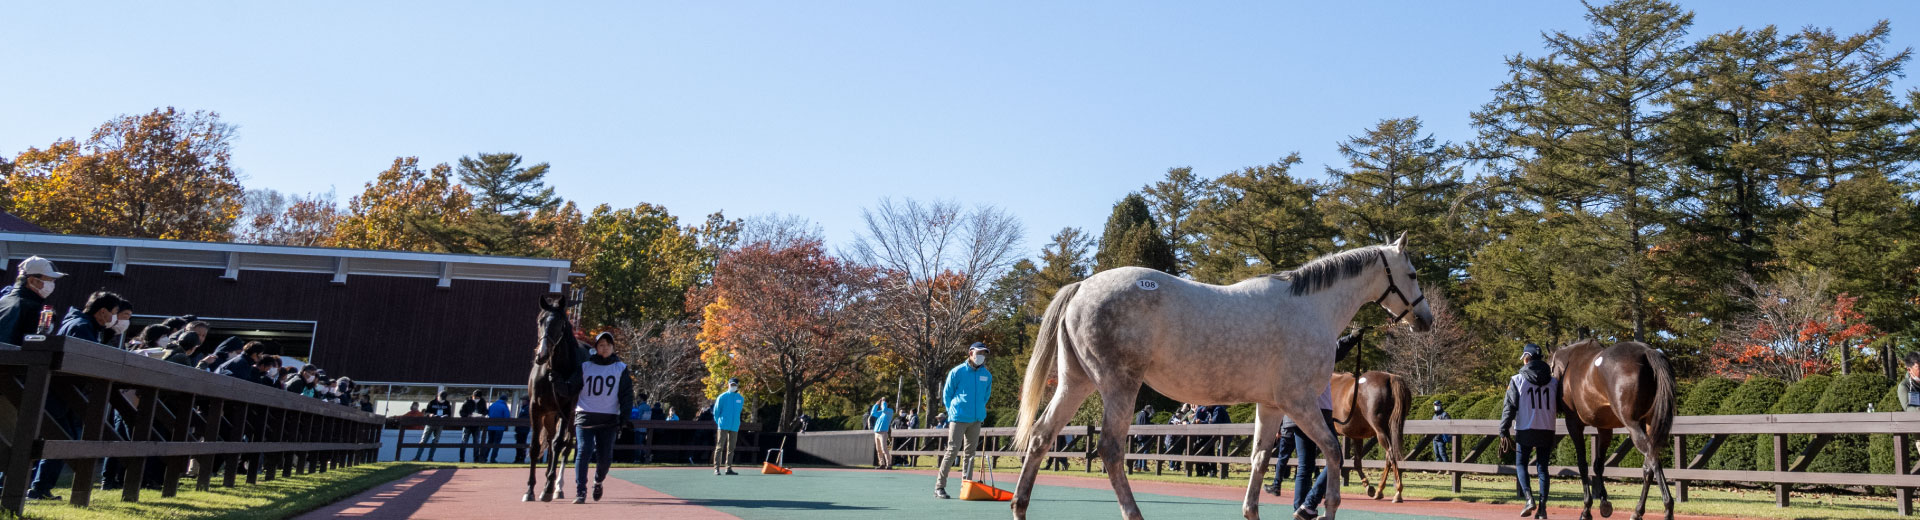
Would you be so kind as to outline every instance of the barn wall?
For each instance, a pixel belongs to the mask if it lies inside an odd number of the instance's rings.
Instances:
[[[359,381],[377,381],[476,384],[524,384],[536,338],[538,301],[548,287],[540,283],[452,280],[450,288],[437,288],[435,279],[361,275],[350,277],[344,287],[331,284],[332,274],[241,270],[236,281],[221,280],[221,269],[128,265],[125,276],[107,275],[108,264],[57,261],[57,268],[70,275],[60,280],[50,302],[63,317],[67,306],[80,307],[89,293],[104,287],[134,301],[138,315],[194,314],[209,317],[316,321],[313,361],[333,376],[347,376]],[[7,269],[16,273],[17,261]]]

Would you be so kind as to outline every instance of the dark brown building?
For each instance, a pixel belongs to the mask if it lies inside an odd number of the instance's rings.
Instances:
[[[116,238],[0,231],[0,253],[11,273],[24,258],[41,255],[69,275],[59,281],[49,302],[62,317],[95,290],[112,290],[135,303],[136,320],[130,332],[172,316],[192,314],[213,324],[212,344],[228,339],[265,341],[279,355],[316,364],[333,377],[347,376],[371,388],[376,399],[413,400],[438,388],[453,390],[490,387],[507,390],[524,386],[535,341],[539,297],[562,292],[570,274],[567,260]]]

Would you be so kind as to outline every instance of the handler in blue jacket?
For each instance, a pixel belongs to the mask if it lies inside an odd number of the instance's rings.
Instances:
[[[966,362],[950,370],[943,393],[943,399],[950,422],[947,448],[941,460],[936,484],[935,497],[943,499],[950,498],[945,489],[950,469],[964,444],[965,457],[963,479],[972,480],[973,462],[979,443],[981,423],[986,417],[986,406],[992,390],[992,375],[985,365],[988,348],[983,343],[975,342],[969,348],[969,355]]]
[[[738,378],[731,378],[728,383],[727,391],[716,398],[712,411],[713,417],[717,427],[716,444],[714,454],[714,469],[716,475],[722,475],[722,465],[724,460],[725,475],[738,475],[733,470],[733,457],[740,424],[740,416],[743,406],[743,398],[738,392]]]
[[[888,405],[884,395],[870,408],[869,415],[874,433],[878,469],[892,469],[892,458],[890,454],[891,442],[891,431],[894,409]]]

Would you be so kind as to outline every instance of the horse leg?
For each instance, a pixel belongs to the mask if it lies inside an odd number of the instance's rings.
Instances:
[[[1404,460],[1405,454],[1400,437],[1397,433],[1389,437],[1393,437],[1386,452],[1388,469],[1392,474],[1395,481],[1395,494],[1392,502],[1397,503],[1403,503],[1404,479],[1400,463]],[[1381,493],[1384,497],[1384,490],[1387,476],[1383,472]]]
[[[1125,459],[1127,432],[1131,424],[1133,406],[1139,391],[1140,383],[1136,381],[1119,382],[1111,379],[1100,385],[1104,408],[1103,418],[1104,426],[1101,432],[1098,450],[1118,500],[1123,518],[1127,520],[1142,520],[1143,516],[1138,508],[1127,478]]]
[[[1094,390],[1093,384],[1081,376],[1061,378],[1062,383],[1056,387],[1053,397],[1042,413],[1030,434],[1025,460],[1022,467],[1011,506],[1015,520],[1026,518],[1026,511],[1042,460],[1052,460],[1045,456],[1055,443],[1061,430],[1072,418],[1079,407]]]
[[[1600,513],[1602,517],[1610,517],[1613,510],[1610,499],[1605,487],[1605,475],[1606,463],[1611,451],[1611,447],[1613,433],[1611,429],[1596,427],[1596,433],[1594,437],[1593,474],[1590,485],[1594,494],[1600,499]]]
[[[1365,489],[1367,497],[1374,499],[1384,498],[1385,474],[1383,470],[1383,479],[1376,495],[1376,488],[1370,480],[1362,462],[1364,454],[1362,450],[1364,446],[1363,439],[1351,438],[1348,445],[1352,450],[1351,457],[1353,464],[1353,470],[1358,473]]]
[[[1587,447],[1584,431],[1585,427],[1569,412],[1566,421],[1567,428],[1575,453],[1575,460],[1582,486],[1583,500],[1582,512],[1579,520],[1591,520],[1592,516],[1591,512],[1594,495],[1591,490],[1588,468],[1588,462],[1586,458]]]
[[[1282,414],[1277,407],[1262,405],[1256,411],[1253,456],[1247,494],[1243,501],[1243,516],[1248,520],[1258,519],[1259,494],[1266,469],[1275,454]]]
[[[547,445],[546,462],[545,484],[540,498],[542,502],[551,502],[556,494],[556,485],[555,481],[557,469],[557,461],[562,458],[563,454],[559,444],[561,437],[561,432],[556,427],[554,431],[549,432],[544,441]],[[557,426],[549,422],[550,427]]]
[[[1636,423],[1628,423],[1628,428],[1636,447],[1643,454],[1643,468],[1642,487],[1638,504],[1633,519],[1639,520],[1643,518],[1650,487],[1657,482],[1661,490],[1667,517],[1672,518],[1673,500],[1664,477],[1664,472],[1660,463],[1661,445],[1646,434],[1643,425]]]
[[[539,441],[544,431],[536,418],[532,427],[531,444],[528,457],[529,463],[529,469],[526,493],[523,496],[523,502],[529,502],[533,500],[536,481],[538,463],[541,451],[541,445]]]

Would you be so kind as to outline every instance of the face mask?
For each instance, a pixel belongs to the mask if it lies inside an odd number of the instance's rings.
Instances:
[[[35,291],[40,297],[44,298],[49,297],[53,291],[56,283],[50,280],[46,280],[41,283],[40,288]]]
[[[976,354],[972,356],[971,361],[975,366],[984,365],[987,357],[983,354]]]
[[[130,321],[118,321],[116,316],[116,323],[111,326],[115,333],[119,335],[124,335],[130,326]]]
[[[117,315],[110,315],[108,321],[104,327],[110,329],[115,328],[118,323]]]

